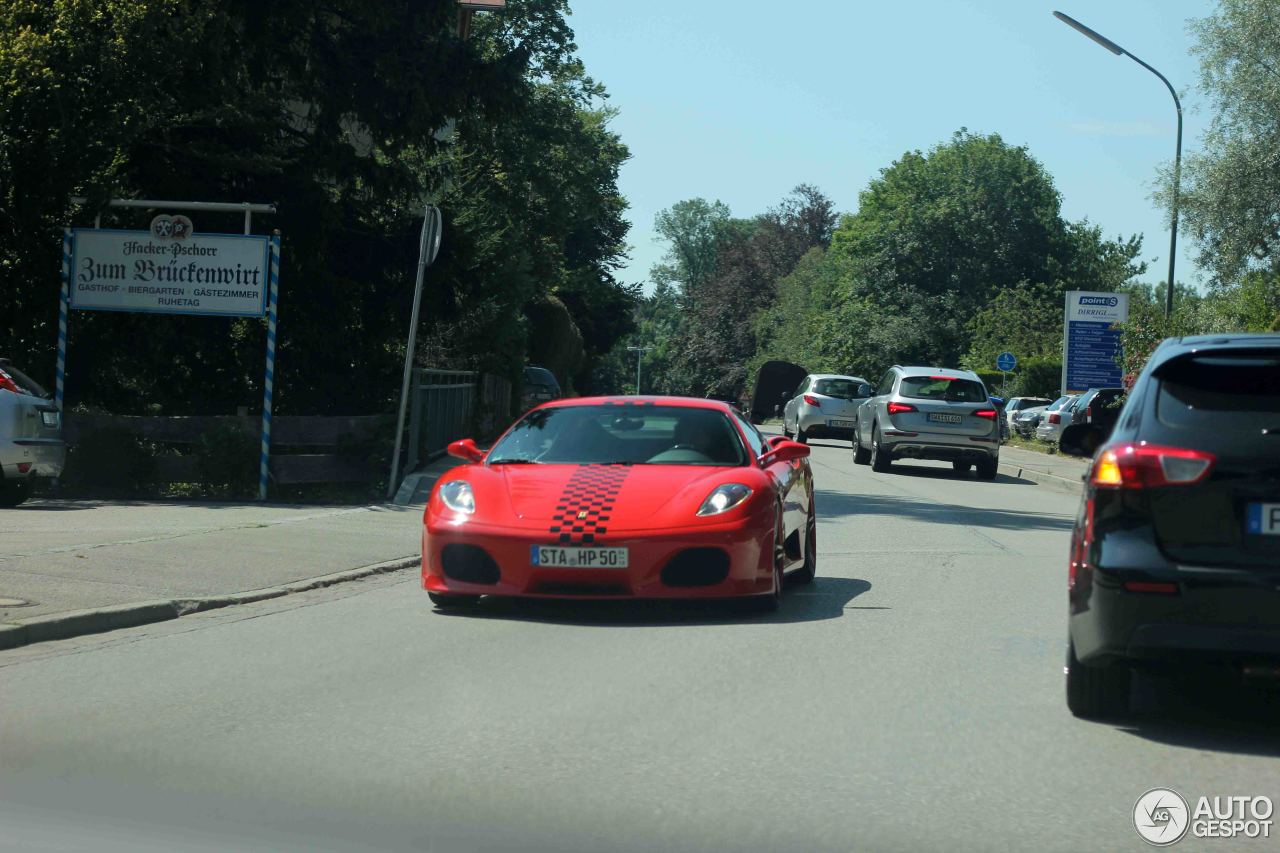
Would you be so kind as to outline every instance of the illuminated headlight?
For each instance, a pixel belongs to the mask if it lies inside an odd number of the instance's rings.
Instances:
[[[475,502],[473,492],[470,484],[462,480],[453,480],[441,486],[439,496],[446,506],[455,511],[472,515],[475,511]]]
[[[741,504],[752,494],[752,490],[745,485],[729,483],[719,486],[706,498],[697,512],[697,516],[708,516],[720,514]]]

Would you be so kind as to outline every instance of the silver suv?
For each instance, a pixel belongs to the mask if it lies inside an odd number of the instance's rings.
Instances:
[[[51,397],[43,388],[11,365],[8,359],[0,358],[0,507],[13,507],[25,501],[30,494],[32,481],[38,477],[56,478],[61,475],[65,459],[65,446],[62,440],[60,414]]]
[[[895,366],[885,374],[873,395],[858,407],[856,433],[853,445],[854,462],[871,465],[875,471],[888,472],[894,460],[903,458],[951,461],[956,471],[966,473],[975,465],[979,478],[994,480],[998,467],[1000,440],[999,416],[982,381],[971,371],[924,367]]]

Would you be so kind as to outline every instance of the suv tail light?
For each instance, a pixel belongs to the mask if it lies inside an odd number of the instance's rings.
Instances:
[[[997,413],[995,409],[981,409],[973,412],[974,416],[993,420],[997,417]]]
[[[1048,415],[1048,420],[1047,418],[1049,424],[1059,424],[1061,421],[1061,417],[1059,413],[1055,412]]]
[[[913,405],[895,402],[890,402],[887,406],[888,413],[891,415],[912,412],[916,412],[917,408]]]
[[[818,398],[812,395],[804,394],[802,399],[808,405],[820,408],[820,402]]]
[[[1203,451],[1138,443],[1129,443],[1104,448],[1097,456],[1090,475],[1090,484],[1102,488],[1137,489],[1194,485],[1205,479],[1216,461],[1215,454]]]

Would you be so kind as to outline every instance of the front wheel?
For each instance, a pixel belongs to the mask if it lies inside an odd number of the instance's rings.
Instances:
[[[816,576],[817,549],[816,528],[816,515],[812,509],[807,519],[804,559],[803,567],[792,575],[795,582],[801,584],[809,584],[813,582]]]
[[[454,594],[428,592],[428,597],[437,608],[444,610],[463,609],[473,607],[479,602],[480,596],[476,595]]]

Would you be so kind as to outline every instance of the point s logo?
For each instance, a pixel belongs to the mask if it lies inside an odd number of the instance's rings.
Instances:
[[[193,222],[187,217],[183,215],[170,216],[162,214],[153,219],[150,225],[150,233],[154,239],[165,241],[174,240],[184,240],[192,234],[194,230]]]
[[[1078,304],[1083,307],[1088,306],[1116,307],[1119,302],[1118,297],[1113,296],[1107,297],[1087,296],[1083,296],[1079,298]]]

